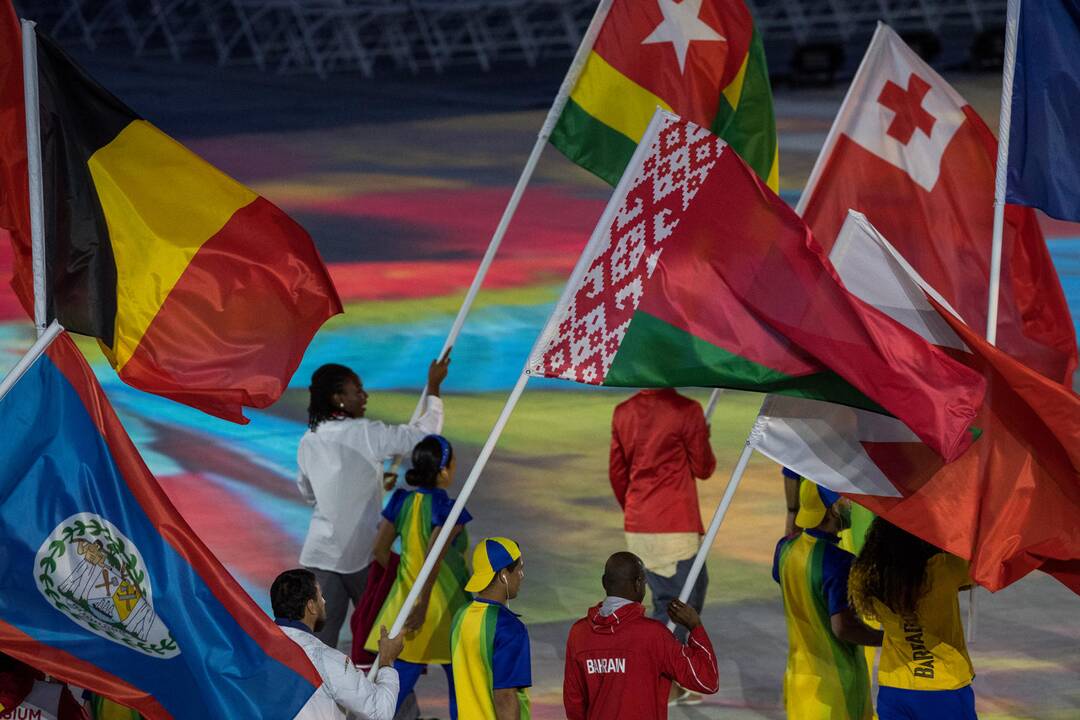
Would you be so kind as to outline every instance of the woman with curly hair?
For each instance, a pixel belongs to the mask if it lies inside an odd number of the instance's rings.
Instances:
[[[971,585],[968,562],[947,553],[878,517],[873,521],[862,550],[852,567],[849,579],[849,591],[853,605],[862,617],[880,621],[885,631],[878,674],[879,686],[877,712],[880,720],[913,720],[917,719],[970,720],[977,717],[971,683],[974,676],[972,664],[966,649],[957,592]]]
[[[408,452],[425,435],[442,430],[444,412],[439,389],[448,372],[449,356],[433,363],[428,368],[426,405],[416,421],[406,425],[392,425],[366,418],[368,395],[359,376],[351,368],[337,364],[325,364],[311,375],[308,430],[300,440],[297,456],[299,471],[297,486],[302,497],[312,508],[312,515],[299,559],[302,566],[314,572],[326,602],[327,620],[316,636],[334,649],[350,603],[357,605],[364,590],[383,496],[383,459]]]

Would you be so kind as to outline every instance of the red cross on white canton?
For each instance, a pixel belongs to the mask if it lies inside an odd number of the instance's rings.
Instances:
[[[922,102],[931,88],[930,84],[913,72],[909,77],[906,90],[891,81],[887,81],[878,98],[878,102],[886,108],[893,111],[896,115],[885,132],[905,146],[909,143],[917,129],[929,137],[936,121],[935,117],[922,108]]]
[[[709,131],[689,122],[668,118],[664,123],[617,211],[583,280],[538,362],[530,368],[535,374],[597,385],[603,383],[660,256],[662,243],[670,236],[726,145]]]

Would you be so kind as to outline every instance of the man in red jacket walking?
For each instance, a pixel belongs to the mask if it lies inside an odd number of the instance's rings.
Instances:
[[[718,691],[718,666],[711,642],[695,609],[675,599],[666,609],[670,618],[689,632],[687,644],[683,644],[668,631],[663,623],[646,617],[643,602],[646,587],[645,568],[640,558],[628,552],[619,552],[608,558],[602,580],[607,597],[572,626],[567,643],[564,679],[564,706],[568,720],[665,720],[668,716],[668,698],[673,681],[692,691],[711,695]]]
[[[624,512],[624,528],[629,551],[641,558],[646,568],[646,580],[653,597],[653,618],[667,622],[667,608],[671,600],[678,599],[704,534],[695,479],[709,478],[717,465],[709,441],[709,429],[700,403],[666,388],[642,390],[616,407],[613,418],[609,476],[615,496]],[[704,567],[689,597],[689,603],[698,613],[702,612],[708,580]],[[686,631],[680,628],[675,632],[685,642]]]

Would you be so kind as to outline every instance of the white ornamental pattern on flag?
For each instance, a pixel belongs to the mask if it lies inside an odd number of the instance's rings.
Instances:
[[[611,202],[620,202],[614,218],[598,246],[580,286],[541,353],[531,364],[530,370],[535,374],[598,385],[603,383],[660,256],[662,243],[668,238],[726,147],[725,143],[705,129],[691,123],[679,124],[674,116],[666,115],[658,136],[639,168],[629,167],[626,172],[637,172],[623,200],[612,198]]]

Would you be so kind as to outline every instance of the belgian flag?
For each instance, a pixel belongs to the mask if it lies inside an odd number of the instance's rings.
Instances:
[[[132,386],[186,403],[222,418],[244,423],[241,406],[265,407],[280,397],[316,330],[342,307],[327,271],[308,234],[277,207],[213,167],[135,113],[86,74],[47,35],[37,34],[43,170],[48,313],[70,331],[97,337],[120,378]],[[9,136],[0,142],[0,222],[13,234],[16,257],[14,285],[25,307],[32,307],[29,222],[26,210],[25,143],[18,22],[8,4],[0,31],[0,134]]]

